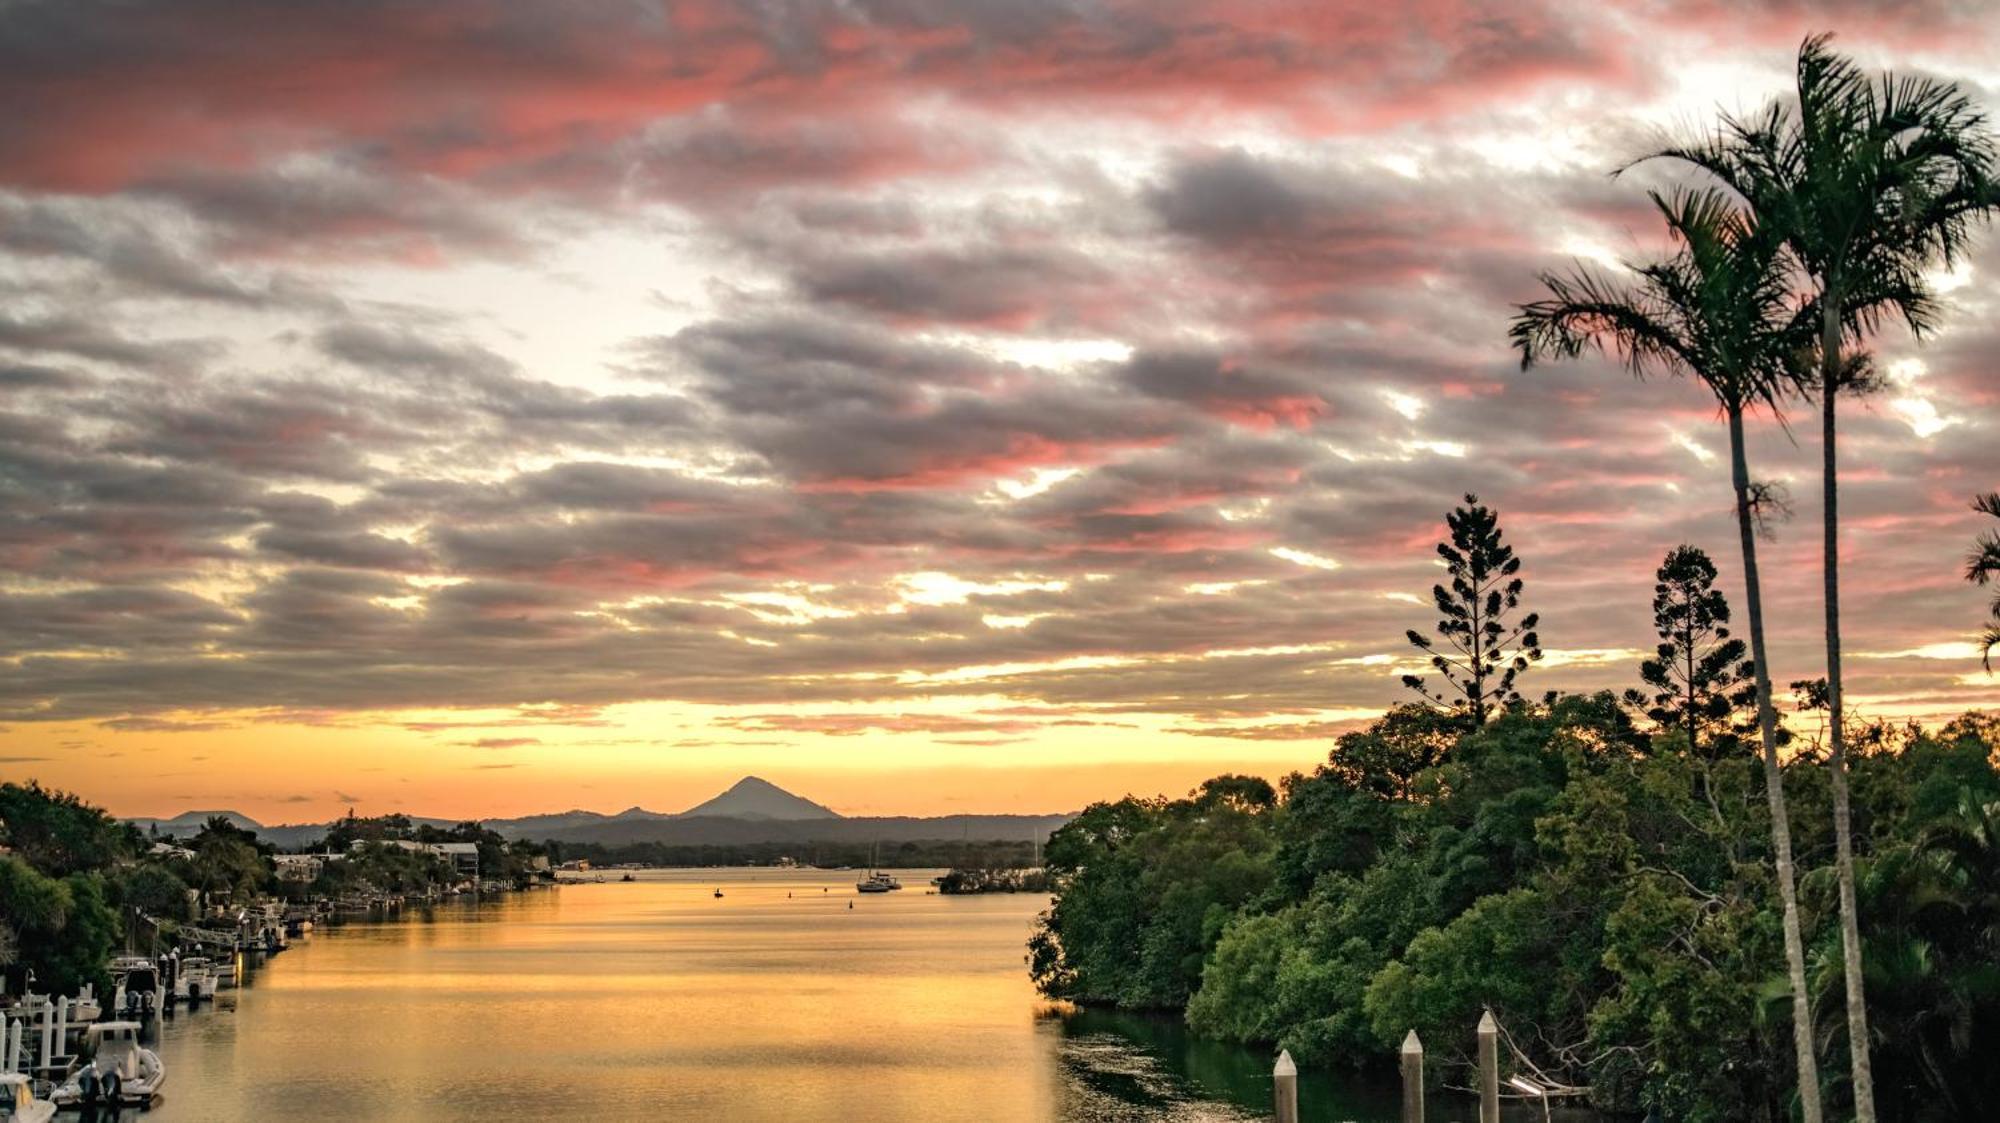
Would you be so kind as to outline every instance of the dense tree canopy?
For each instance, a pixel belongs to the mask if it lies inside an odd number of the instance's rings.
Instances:
[[[1609,693],[1513,705],[1477,730],[1431,708],[1411,705],[1339,740],[1320,769],[1290,777],[1274,797],[1227,776],[1178,801],[1130,799],[1094,806],[1050,839],[1057,896],[1031,946],[1036,980],[1047,993],[1083,1002],[1184,1009],[1190,1026],[1212,1037],[1280,1045],[1310,1064],[1388,1064],[1403,1033],[1416,1028],[1447,1078],[1471,1050],[1473,1025],[1489,1006],[1538,1066],[1591,1088],[1601,1105],[1687,1121],[1786,1120],[1794,1092],[1780,919],[1761,766],[1752,755],[1697,756],[1676,731],[1649,736]],[[1871,1001],[1880,1005],[1875,1052],[1886,1120],[1981,1119],[2000,1111],[1988,1066],[1967,1063],[2000,1027],[2000,936],[2000,719],[1973,716],[1941,729],[1876,727],[1859,736],[1853,787],[1864,840],[1864,915],[1882,917],[1871,937]],[[1805,877],[1805,913],[1822,1035],[1837,1033],[1842,1018],[1830,792],[1817,756],[1807,751],[1787,763]],[[1844,1070],[1827,1065],[1827,1100],[1839,1104]]]

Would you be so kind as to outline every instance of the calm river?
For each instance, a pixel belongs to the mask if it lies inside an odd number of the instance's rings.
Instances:
[[[1259,1118],[1269,1099],[1268,1054],[1191,1040],[1171,1022],[1051,1009],[1028,985],[1022,954],[1043,895],[937,896],[924,892],[932,871],[907,871],[901,894],[858,896],[850,873],[763,870],[644,871],[634,883],[583,884],[406,912],[401,918],[322,928],[254,972],[231,1004],[178,1015],[158,1035],[169,1082],[148,1120],[730,1120],[855,1121],[1226,1120]],[[1308,1120],[1393,1120],[1395,1103],[1309,1078],[1301,1090]],[[1433,1109],[1433,1119],[1466,1118],[1467,1111]]]

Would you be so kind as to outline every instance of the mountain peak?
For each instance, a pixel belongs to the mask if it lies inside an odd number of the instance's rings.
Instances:
[[[795,795],[760,777],[745,776],[721,794],[681,813],[678,818],[728,818],[762,820],[793,820],[838,819],[839,815],[827,808]]]

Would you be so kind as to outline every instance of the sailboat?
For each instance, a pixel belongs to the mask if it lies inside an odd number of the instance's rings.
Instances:
[[[902,885],[898,880],[889,874],[876,868],[878,858],[879,840],[871,850],[871,862],[869,874],[866,878],[857,881],[856,888],[859,893],[885,893],[901,889]]]

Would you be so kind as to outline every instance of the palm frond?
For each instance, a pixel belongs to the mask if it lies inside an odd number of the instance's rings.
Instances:
[[[1967,560],[1966,581],[1982,586],[2000,577],[2000,531],[1988,531],[1979,535]],[[2000,518],[2000,492],[1977,496],[1972,506],[1975,511]]]
[[[1580,265],[1567,274],[1543,274],[1540,278],[1550,297],[1521,306],[1508,334],[1521,355],[1523,370],[1545,357],[1575,358],[1591,350],[1616,355],[1634,375],[1642,377],[1653,370],[1668,370],[1687,363],[1687,345],[1672,322],[1671,311],[1645,291],[1626,288]]]

